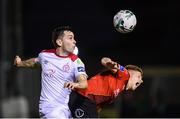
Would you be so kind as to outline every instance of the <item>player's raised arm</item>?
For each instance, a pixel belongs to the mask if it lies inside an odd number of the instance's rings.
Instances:
[[[117,72],[119,68],[119,64],[118,63],[113,61],[109,58],[107,57],[103,57],[101,60],[101,64],[112,71],[114,73],[116,73]]]
[[[32,58],[22,61],[20,57],[18,56],[16,56],[14,60],[14,65],[18,67],[30,68],[34,68],[39,66],[40,65],[36,62],[36,58]]]

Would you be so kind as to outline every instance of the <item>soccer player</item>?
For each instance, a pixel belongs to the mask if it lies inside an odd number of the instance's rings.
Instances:
[[[98,110],[100,110],[103,105],[110,103],[112,103],[117,96],[124,90],[135,90],[143,81],[142,79],[143,73],[142,69],[137,66],[133,65],[128,65],[124,67],[117,63],[111,60],[110,58],[104,57],[101,61],[102,65],[106,67],[108,70],[102,72],[94,76],[88,80],[88,88],[84,90],[78,89],[77,89],[71,93],[69,104],[69,107],[74,118],[97,118],[98,116]]]
[[[68,106],[69,98],[69,94],[71,93],[71,89],[86,89],[88,85],[87,84],[87,75],[85,71],[85,67],[83,63],[78,56],[74,55],[73,52],[76,45],[76,40],[75,42],[74,34],[70,27],[66,26],[62,26],[64,27],[59,27],[54,30],[53,32],[53,36],[52,41],[55,47],[55,49],[45,50],[39,53],[38,57],[22,61],[20,57],[18,56],[15,57],[14,64],[18,67],[35,67],[40,65],[42,70],[41,77],[41,93],[40,97],[39,106],[40,117],[47,118],[69,118],[71,117],[71,113]]]

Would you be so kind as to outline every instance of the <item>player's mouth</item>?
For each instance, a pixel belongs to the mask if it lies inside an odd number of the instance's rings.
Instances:
[[[138,86],[141,84],[138,82],[137,81],[135,85]]]

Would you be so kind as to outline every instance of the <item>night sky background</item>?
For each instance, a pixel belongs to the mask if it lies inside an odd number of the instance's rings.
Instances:
[[[94,0],[86,1],[80,0],[72,1],[66,0],[68,1],[55,0],[51,1],[49,0],[45,1],[41,0],[36,1],[34,0],[26,0],[23,7],[24,37],[24,55],[28,57],[36,56],[41,50],[46,49],[53,48],[51,41],[51,32],[55,27],[63,25],[69,25],[73,28],[77,42],[77,45],[79,49],[79,57],[84,61],[87,66],[94,60],[93,65],[98,65],[100,59],[104,56],[108,56],[115,60],[124,65],[126,64],[151,65],[179,65],[179,33],[180,35],[179,26],[180,14],[178,13],[179,7],[176,1],[159,1],[153,0],[149,1],[137,0],[115,0],[111,1],[105,0]],[[133,32],[127,34],[123,34],[116,31],[113,26],[113,17],[120,9],[127,9],[132,11],[136,15],[137,19],[137,25]]]

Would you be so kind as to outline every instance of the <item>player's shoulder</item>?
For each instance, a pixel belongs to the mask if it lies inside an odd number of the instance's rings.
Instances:
[[[69,58],[74,62],[80,58],[78,56],[74,54],[70,54],[69,57]]]
[[[74,64],[78,65],[82,65],[83,67],[84,64],[80,58],[76,55],[75,54],[71,54],[70,57],[70,58]]]
[[[119,71],[118,69],[117,75],[123,79],[124,80],[129,80],[130,75],[128,71],[125,67],[121,66],[120,65]]]
[[[103,70],[98,74],[102,76],[114,75],[115,77],[115,75],[112,71],[108,69],[105,69]]]

